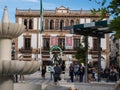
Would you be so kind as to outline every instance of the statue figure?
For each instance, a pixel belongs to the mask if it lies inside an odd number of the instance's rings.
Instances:
[[[62,58],[59,58],[57,53],[54,53],[52,60],[54,60],[55,65],[56,63],[60,65],[62,64]]]

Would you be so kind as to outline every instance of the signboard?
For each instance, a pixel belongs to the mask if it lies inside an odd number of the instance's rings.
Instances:
[[[66,49],[72,49],[73,47],[73,36],[71,35],[66,35],[65,38],[65,45]]]
[[[58,44],[58,40],[57,36],[51,36],[50,39],[50,45],[53,46],[57,46]]]
[[[67,35],[66,40],[66,46],[72,46],[72,37],[68,37]]]

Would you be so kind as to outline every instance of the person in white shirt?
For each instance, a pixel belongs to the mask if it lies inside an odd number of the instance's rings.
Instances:
[[[74,65],[74,71],[75,79],[77,80],[78,79],[78,75],[79,65],[80,64],[76,63]]]
[[[53,80],[54,74],[54,65],[53,63],[50,67],[50,79]]]

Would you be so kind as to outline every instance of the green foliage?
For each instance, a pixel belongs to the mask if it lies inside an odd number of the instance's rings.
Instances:
[[[115,36],[116,38],[120,38],[120,16],[116,17],[111,21],[111,22],[109,26],[109,27],[111,31],[115,31],[116,32]]]
[[[109,5],[106,6],[105,3],[106,5],[107,0],[101,0],[103,1],[97,0],[88,0],[90,1],[94,1],[101,7],[97,9],[93,9],[90,11],[94,14],[97,14],[99,12],[102,16],[100,17],[102,17],[109,13],[110,14],[115,16],[119,16],[120,14],[120,0],[111,0],[109,4]]]
[[[81,63],[85,63],[86,52],[86,48],[82,46],[84,45],[80,44],[80,46],[79,46],[75,55],[75,58]]]
[[[104,8],[92,9],[91,11],[93,15],[100,14],[100,20],[103,20],[104,18],[108,13],[108,9],[106,7],[102,7]]]
[[[108,6],[110,13],[116,16],[118,16],[120,13],[120,0],[112,0]]]
[[[95,14],[100,13],[101,17],[100,20],[102,20],[105,16],[105,15],[109,13],[109,15],[113,15],[114,17],[115,18],[111,21],[109,26],[111,31],[115,31],[115,36],[116,38],[120,38],[120,0],[111,0],[109,4],[110,5],[105,6],[107,0],[102,0],[101,2],[97,3],[99,0],[94,0],[98,5],[100,5],[100,8],[96,9],[92,9],[91,11],[94,16]],[[93,1],[93,0],[89,0],[89,1]]]

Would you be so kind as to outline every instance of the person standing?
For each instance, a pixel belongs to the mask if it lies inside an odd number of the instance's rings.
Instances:
[[[51,64],[50,69],[50,79],[53,80],[54,74],[54,64]]]
[[[69,69],[69,74],[71,82],[74,82],[74,68],[72,63],[71,62]]]
[[[78,74],[79,67],[80,67],[78,63],[75,63],[74,66],[74,71],[75,79],[78,80],[78,76],[79,72]]]
[[[62,74],[65,74],[65,68],[66,68],[64,63],[62,63],[61,68],[62,70]]]
[[[20,74],[20,82],[25,82],[24,79],[25,79],[23,74]]]
[[[62,72],[62,70],[58,63],[56,63],[56,66],[54,68],[54,81],[56,86],[59,79],[60,81],[61,79],[60,75]]]
[[[83,78],[85,71],[85,69],[82,65],[81,63],[78,71],[79,73],[79,81],[82,82],[83,82]]]
[[[42,74],[41,72],[42,79],[45,79],[46,67],[46,66],[43,62],[42,69]]]
[[[64,61],[61,66],[62,72],[62,74],[61,75],[63,81],[65,78],[65,67],[66,69]]]
[[[107,66],[104,70],[104,77],[106,80],[106,82],[108,82],[110,78],[109,79],[110,75],[110,70]]]
[[[25,78],[23,74],[20,74],[20,77],[19,82],[26,82],[24,81],[25,79]],[[19,60],[22,62],[22,59]]]

